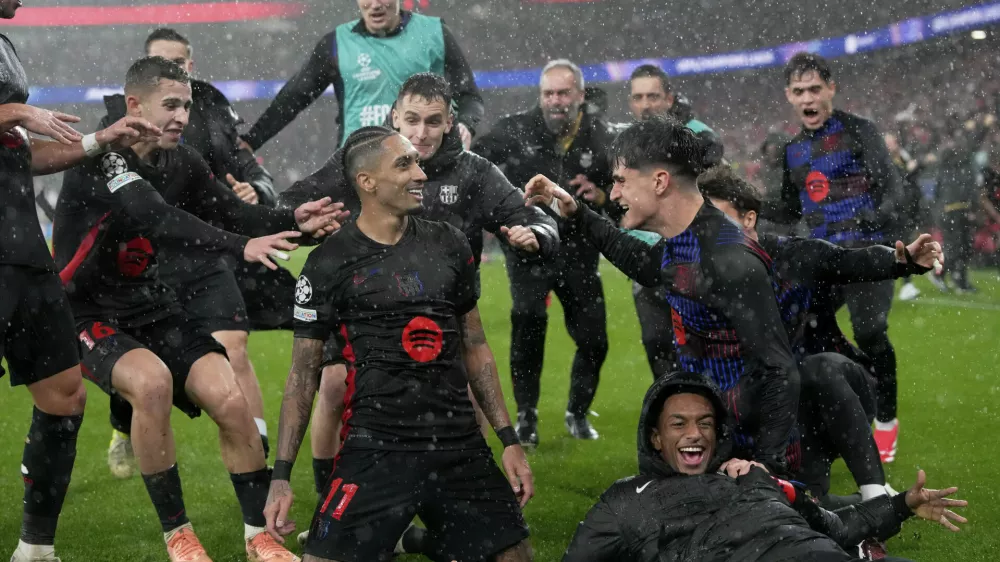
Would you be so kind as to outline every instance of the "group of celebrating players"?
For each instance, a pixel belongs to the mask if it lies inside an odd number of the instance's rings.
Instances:
[[[0,246],[0,345],[15,385],[26,384],[36,402],[22,463],[25,491],[21,538],[11,562],[53,561],[56,525],[70,480],[85,403],[84,377],[110,396],[113,432],[108,463],[117,477],[130,477],[137,466],[157,514],[171,562],[209,562],[186,514],[170,421],[173,405],[195,418],[203,411],[218,425],[221,452],[242,511],[248,561],[299,561],[283,544],[292,531],[290,473],[311,418],[317,506],[310,528],[299,535],[307,561],[369,562],[412,551],[440,561],[524,561],[533,559],[522,509],[536,492],[524,449],[539,447],[538,411],[549,293],[559,297],[576,347],[565,424],[574,439],[598,439],[588,416],[608,349],[605,306],[598,265],[601,254],[630,278],[654,383],[643,402],[638,434],[639,475],[613,484],[582,522],[563,559],[570,562],[633,560],[854,560],[885,557],[880,545],[913,513],[957,531],[955,488],[928,490],[922,471],[912,489],[899,495],[886,485],[883,467],[896,453],[895,354],[886,334],[893,279],[940,268],[945,256],[928,234],[908,244],[894,240],[893,219],[901,185],[884,144],[870,121],[833,109],[834,82],[827,61],[808,53],[794,56],[785,71],[788,98],[802,120],[803,130],[786,148],[782,200],[769,201],[726,166],[717,134],[696,118],[657,66],[638,66],[629,81],[632,124],[608,125],[575,63],[555,59],[541,71],[539,108],[506,117],[477,137],[484,109],[471,70],[449,29],[438,19],[400,10],[398,0],[358,0],[362,18],[340,26],[324,38],[246,136],[237,137],[238,118],[220,91],[192,78],[192,44],[173,30],[155,30],[125,76],[124,95],[108,96],[101,131],[83,136],[71,127],[76,117],[27,105],[28,82],[10,40],[0,34],[0,184],[4,193]],[[319,170],[278,195],[253,154],[332,84],[338,97],[341,146]],[[511,371],[518,411],[512,424],[477,306],[484,229],[502,239],[512,294]],[[294,329],[293,355],[282,403],[273,470],[260,388],[247,352],[248,333],[255,329]],[[49,255],[34,209],[32,177],[66,170]],[[842,457],[860,490],[850,497],[830,494],[830,466]],[[297,280],[273,263],[301,245],[318,243]],[[757,218],[808,225],[809,237],[787,237],[757,230]],[[837,327],[836,309],[850,307],[858,348]],[[485,441],[489,426],[503,444],[502,472]],[[13,18],[19,0],[0,0],[0,17]]]

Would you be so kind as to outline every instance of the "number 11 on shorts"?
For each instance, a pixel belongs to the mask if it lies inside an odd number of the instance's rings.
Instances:
[[[330,490],[323,503],[320,511],[321,515],[326,513],[327,510],[338,490],[343,490],[343,495],[330,517],[339,521],[347,507],[358,490],[357,484],[345,484],[341,487],[342,481],[341,477],[331,481]]]

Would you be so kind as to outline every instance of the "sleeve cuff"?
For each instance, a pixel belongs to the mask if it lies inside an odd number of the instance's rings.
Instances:
[[[906,493],[902,492],[892,497],[891,502],[895,513],[901,522],[913,516],[913,512],[906,503]]]

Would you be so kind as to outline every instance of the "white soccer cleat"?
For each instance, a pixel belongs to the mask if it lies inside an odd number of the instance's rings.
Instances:
[[[29,545],[20,541],[17,548],[10,559],[10,562],[61,562],[61,559],[55,555],[54,550],[51,546],[46,547],[35,545]]]
[[[297,536],[297,542],[300,547],[305,547],[309,537],[309,530],[301,532]]]
[[[911,283],[905,283],[901,288],[899,292],[898,297],[900,301],[911,301],[917,298],[921,293],[921,292],[916,286]]]
[[[130,479],[134,474],[136,470],[136,461],[130,438],[129,436],[114,429],[108,451],[108,465],[111,472],[115,478],[122,479]]]

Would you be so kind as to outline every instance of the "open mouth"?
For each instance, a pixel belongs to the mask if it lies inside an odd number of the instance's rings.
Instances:
[[[379,10],[377,11],[370,12],[369,16],[372,23],[377,24],[383,23],[386,19],[387,13],[385,10]]]
[[[804,108],[803,111],[803,115],[807,118],[812,119],[818,117],[819,114],[819,110],[814,108]]]
[[[705,448],[700,446],[690,446],[678,448],[684,466],[694,468],[700,466],[704,459],[705,455]]]
[[[407,192],[412,196],[416,198],[417,200],[422,202],[423,197],[422,186],[415,187],[407,188]]]

